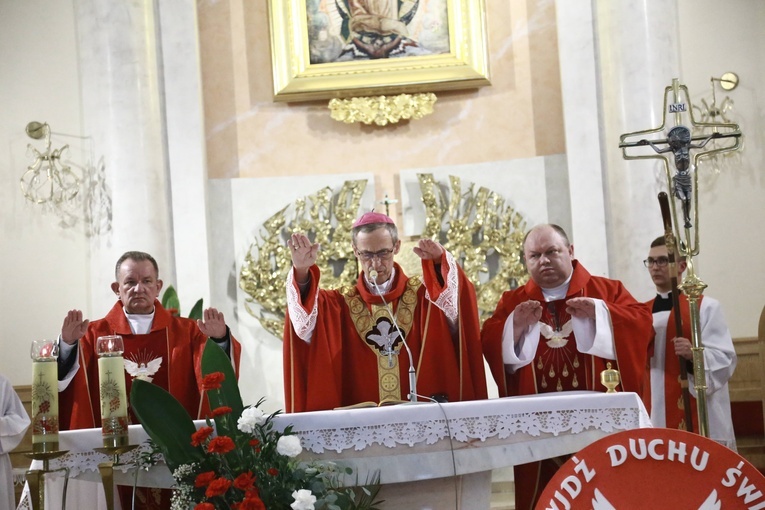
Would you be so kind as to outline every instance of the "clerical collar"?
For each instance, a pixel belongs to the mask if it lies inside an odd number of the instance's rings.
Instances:
[[[546,302],[554,301],[563,299],[566,297],[572,276],[573,276],[573,269],[571,273],[564,283],[559,286],[552,288],[544,288],[540,287]]]
[[[384,295],[388,293],[392,287],[395,276],[395,268],[392,268],[390,278],[385,282],[376,285],[376,287],[365,278],[364,279],[366,286],[368,291],[374,295]]]
[[[150,332],[154,317],[156,308],[149,314],[129,314],[123,306],[123,310],[130,326],[133,334],[147,334]]]
[[[672,299],[672,295],[671,290],[667,292],[658,292],[653,304],[652,313],[656,313],[666,311],[671,311],[673,306]]]

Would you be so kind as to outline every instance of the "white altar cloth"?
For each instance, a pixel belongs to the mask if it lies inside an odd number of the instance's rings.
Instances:
[[[565,392],[545,395],[442,404],[429,403],[400,405],[377,408],[339,410],[279,415],[275,420],[276,427],[282,429],[291,424],[304,447],[303,458],[338,461],[354,469],[349,482],[379,472],[383,484],[466,475],[576,452],[596,440],[613,432],[650,426],[650,419],[640,399],[635,393]],[[70,467],[70,478],[98,482],[98,464],[109,460],[105,455],[94,452],[93,448],[103,446],[100,428],[60,432],[60,449],[70,451],[67,455],[50,461],[50,468]],[[139,473],[138,484],[143,486],[170,487],[173,481],[164,463]],[[115,482],[132,486],[134,469],[129,465],[135,454],[129,453],[120,457],[127,465],[115,469]],[[130,443],[143,445],[136,452],[145,451],[148,437],[140,425],[129,426]],[[28,499],[24,499],[18,508],[30,508]],[[49,498],[47,508],[58,508]]]

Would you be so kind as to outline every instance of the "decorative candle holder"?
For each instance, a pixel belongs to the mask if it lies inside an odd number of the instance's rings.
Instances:
[[[124,369],[124,361],[122,355],[124,348],[123,340],[119,335],[97,337],[96,350],[99,357],[98,363],[103,442],[105,448],[116,448],[126,446],[128,442],[128,427],[127,404]]]
[[[25,475],[30,491],[30,498],[33,510],[43,510],[45,500],[45,491],[44,476],[49,473],[63,471],[65,478],[62,496],[62,508],[65,508],[66,495],[69,472],[69,468],[50,469],[49,460],[65,455],[68,451],[59,451],[58,379],[57,359],[59,352],[59,347],[56,340],[36,340],[32,342],[30,354],[33,362],[32,405],[33,449],[31,453],[26,453],[25,457],[43,462],[43,468],[36,470],[29,469]]]

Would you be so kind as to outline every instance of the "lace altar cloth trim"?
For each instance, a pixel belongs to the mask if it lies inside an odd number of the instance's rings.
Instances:
[[[588,430],[611,432],[650,426],[650,420],[637,394],[623,393],[614,395],[592,392],[568,392],[564,397],[558,394],[551,395],[467,402],[440,406],[432,404],[410,406],[406,404],[384,408],[328,411],[305,414],[282,415],[280,422],[292,423],[294,432],[301,437],[302,446],[309,451],[319,454],[329,451],[341,452],[348,449],[360,450],[376,444],[392,448],[399,444],[411,446],[419,443],[432,444],[451,435],[453,440],[464,442],[478,439],[484,441],[490,438],[506,439],[515,434],[524,434],[535,438],[545,433],[557,436],[562,433],[575,434]]]

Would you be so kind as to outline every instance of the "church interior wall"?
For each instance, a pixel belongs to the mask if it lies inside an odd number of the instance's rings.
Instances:
[[[721,301],[733,338],[756,336],[760,313],[765,305],[765,257],[760,256],[765,248],[765,230],[760,226],[765,214],[765,185],[763,140],[765,136],[765,96],[763,89],[765,74],[765,35],[761,29],[765,20],[765,5],[761,2],[751,2],[744,0],[722,3],[711,0],[679,2],[682,77],[695,101],[711,99],[710,79],[732,71],[739,75],[740,84],[729,93],[717,88],[716,98],[719,105],[727,95],[734,101],[734,109],[726,115],[733,121],[739,123],[744,136],[744,150],[717,174],[708,168],[700,176],[700,254],[698,258],[698,274],[709,286],[704,292]]]
[[[0,265],[3,269],[0,278],[0,371],[16,385],[30,384],[32,371],[29,350],[32,339],[50,338],[58,333],[67,310],[81,307],[88,313],[90,269],[88,240],[79,228],[60,228],[60,217],[25,199],[20,190],[19,180],[31,160],[26,145],[30,143],[42,151],[42,141],[29,139],[24,130],[29,121],[47,122],[52,128],[54,146],[70,145],[69,158],[81,162],[89,154],[87,141],[81,138],[80,88],[73,2],[49,2],[45,0],[30,0],[22,2],[0,2],[0,156]]]
[[[265,2],[223,1],[198,3],[208,173],[211,178],[209,208],[212,225],[226,221],[224,230],[211,229],[208,240],[211,256],[211,300],[231,309],[236,334],[247,340],[256,329],[254,318],[241,316],[241,299],[234,279],[243,249],[249,244],[260,221],[291,201],[304,188],[306,193],[349,176],[368,175],[372,184],[369,204],[388,194],[403,201],[391,211],[402,220],[407,234],[418,233],[405,208],[412,175],[418,171],[498,174],[501,191],[520,205],[541,192],[548,204],[528,205],[530,222],[552,220],[571,223],[565,212],[578,206],[567,201],[566,165],[559,160],[567,151],[563,127],[564,112],[555,46],[555,13],[550,11],[553,2],[487,0],[492,87],[441,93],[433,114],[420,120],[384,127],[345,125],[330,119],[325,101],[288,104],[271,102],[270,59]],[[0,2],[0,103],[3,107],[0,129],[6,143],[0,144],[0,220],[3,230],[0,259],[5,268],[0,292],[3,326],[0,370],[15,384],[28,384],[31,373],[27,347],[32,339],[55,335],[68,308],[82,308],[89,316],[91,270],[88,239],[77,230],[57,228],[55,218],[25,201],[18,189],[18,179],[28,162],[24,127],[30,120],[48,121],[55,131],[83,135],[74,12],[71,2]],[[696,96],[708,90],[709,76],[735,70],[742,82],[731,94],[747,138],[742,167],[729,180],[720,174],[711,190],[702,192],[702,254],[698,261],[700,274],[710,286],[709,293],[722,301],[734,336],[755,336],[763,296],[765,234],[756,225],[764,217],[761,145],[765,104],[759,86],[765,78],[762,60],[765,38],[758,29],[765,20],[764,6],[745,0],[726,2],[679,0],[682,78]],[[247,349],[245,360],[279,367],[279,340],[274,338]],[[250,382],[259,393],[279,395],[280,375],[263,373]],[[528,180],[535,188],[515,198],[513,184],[523,172],[544,172],[544,183],[536,173]],[[288,185],[300,176],[299,190]],[[634,256],[637,265],[645,255],[641,253]]]

